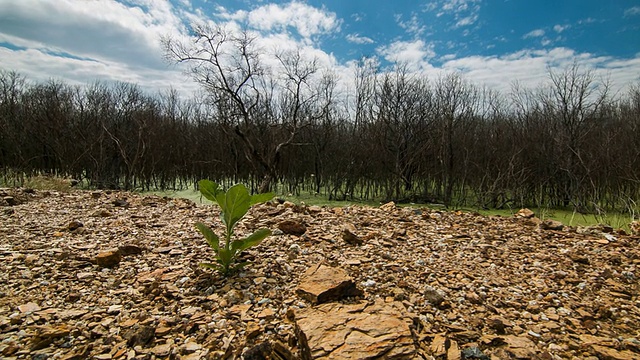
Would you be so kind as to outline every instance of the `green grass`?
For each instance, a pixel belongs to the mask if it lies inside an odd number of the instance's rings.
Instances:
[[[605,224],[617,229],[619,228],[629,232],[629,224],[632,220],[630,214],[608,214],[604,215],[586,214],[582,214],[568,210],[540,208],[542,209],[532,209],[540,219],[551,219],[559,221],[568,226],[588,226],[600,224]],[[278,198],[290,201],[299,204],[303,202],[307,205],[334,207],[341,207],[355,205],[376,207],[380,205],[380,202],[370,201],[363,202],[353,201],[331,201],[323,196],[306,195],[294,196],[286,196],[280,195]],[[199,192],[192,190],[153,192],[151,193],[162,196],[177,197],[189,199],[199,203],[207,203],[207,199],[202,199]],[[520,209],[498,209],[488,210],[468,208],[463,208],[462,211],[473,212],[477,212],[486,216],[496,216],[511,217]],[[402,204],[400,206],[423,207],[443,210],[441,206],[425,204]]]

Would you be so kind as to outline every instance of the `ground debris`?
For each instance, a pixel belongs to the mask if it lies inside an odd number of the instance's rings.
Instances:
[[[356,206],[333,208],[270,203],[255,207],[236,231],[243,237],[264,226],[277,233],[241,255],[250,264],[228,280],[197,265],[212,260],[211,250],[194,225],[197,220],[218,228],[221,224],[217,208],[183,200],[116,192],[2,190],[2,207],[11,211],[0,211],[0,354],[6,358],[116,359],[164,357],[187,359],[241,358],[245,354],[258,358],[318,358],[326,355],[365,356],[357,351],[369,351],[368,355],[390,358],[443,358],[640,359],[640,322],[639,297],[640,238],[603,227],[586,229],[540,225],[532,213],[524,211],[514,218],[487,217],[476,214],[401,207],[389,202],[380,209]],[[309,282],[309,273],[322,267],[350,282],[349,291],[318,301],[320,281]],[[342,340],[320,339],[318,321],[332,319],[349,332]],[[96,259],[111,251],[112,260],[99,266]],[[345,228],[360,241],[345,242]],[[295,225],[296,229],[279,229],[282,223]],[[386,348],[392,341],[403,346]]]

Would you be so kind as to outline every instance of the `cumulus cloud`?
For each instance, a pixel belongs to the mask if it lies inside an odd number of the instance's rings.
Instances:
[[[247,19],[250,26],[256,29],[269,31],[273,30],[278,31],[286,30],[287,27],[293,27],[302,36],[307,38],[315,35],[337,31],[340,29],[341,22],[335,13],[314,7],[304,3],[296,2],[292,2],[284,5],[276,4],[268,4],[257,8],[251,11],[247,15]]]
[[[386,61],[393,62],[404,63],[413,68],[421,68],[428,65],[428,60],[434,57],[435,53],[433,49],[433,45],[429,45],[420,39],[418,39],[411,41],[396,41],[384,46],[379,47],[377,51]]]
[[[346,36],[346,40],[352,43],[359,44],[369,44],[374,43],[374,40],[368,37],[364,36],[362,36],[356,33],[357,34],[349,34]]]
[[[149,90],[161,90],[172,86],[187,94],[197,89],[196,85],[186,80],[179,67],[167,65],[163,60],[159,39],[161,35],[187,36],[189,21],[225,26],[232,31],[248,29],[262,53],[261,59],[266,67],[279,65],[273,53],[300,50],[306,59],[316,59],[320,67],[334,71],[340,78],[339,89],[348,89],[353,78],[353,62],[340,63],[334,55],[320,47],[320,35],[339,36],[352,43],[371,44],[374,40],[358,33],[340,34],[341,21],[334,12],[300,2],[258,5],[252,9],[232,11],[217,6],[215,14],[207,14],[188,0],[172,3],[166,0],[90,1],[64,0],[0,0],[0,44],[0,67],[18,71],[32,79],[41,80],[60,78],[70,83],[81,84],[101,80],[134,82]],[[528,86],[535,86],[546,79],[548,68],[554,69],[569,65],[575,60],[600,75],[610,77],[614,85],[621,89],[639,81],[640,55],[626,59],[603,57],[559,47],[541,50],[526,50],[500,56],[462,56],[451,53],[437,58],[432,44],[416,35],[411,40],[399,39],[377,47],[376,56],[387,61],[406,63],[410,69],[432,77],[446,72],[457,71],[476,83],[507,91],[515,79]],[[480,2],[475,0],[437,0],[423,9],[450,15],[464,28],[478,20],[464,18],[477,14]],[[421,34],[424,28],[413,15],[407,21],[400,19],[409,34]],[[524,36],[544,42],[547,35],[543,29],[537,29]],[[569,26],[559,24],[548,30],[559,34]],[[434,68],[433,62],[442,64]]]
[[[476,83],[485,85],[504,92],[508,92],[512,83],[516,80],[523,86],[533,88],[547,82],[549,69],[556,71],[564,69],[570,66],[576,61],[581,65],[583,70],[591,70],[600,78],[611,80],[615,92],[625,91],[628,86],[639,80],[637,73],[640,68],[640,55],[632,59],[618,60],[609,57],[597,56],[587,53],[578,53],[570,48],[559,47],[547,50],[524,50],[501,56],[470,56],[451,60],[444,63],[441,69],[449,71],[457,71]]]
[[[56,51],[62,50],[80,57],[137,63],[156,68],[164,67],[160,52],[159,36],[182,28],[182,22],[168,1],[140,1],[138,6],[128,6],[115,1],[85,1],[59,0],[54,2],[39,0],[22,0],[18,2],[10,0],[0,0],[0,32],[6,37],[13,37],[19,46],[25,44],[34,45]]]

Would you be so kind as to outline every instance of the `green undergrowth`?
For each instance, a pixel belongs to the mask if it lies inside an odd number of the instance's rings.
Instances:
[[[532,208],[538,218],[545,219],[551,219],[559,221],[566,225],[573,226],[588,226],[600,224],[605,224],[617,229],[622,229],[629,232],[629,224],[640,211],[638,208],[635,213],[619,213],[583,214],[567,209]],[[40,190],[47,190],[68,191],[73,188],[82,189],[82,183],[75,187],[71,187],[71,179],[43,175],[33,176],[20,176],[6,173],[0,177],[0,187],[9,187],[20,186]],[[335,207],[341,207],[354,205],[375,207],[381,204],[375,201],[341,201],[329,200],[326,196],[306,194],[299,195],[278,195],[279,199],[287,200],[297,204],[304,203],[308,205]],[[188,199],[200,204],[209,203],[202,196],[199,191],[189,189],[178,191],[157,191],[145,192],[141,193]],[[478,213],[488,216],[497,216],[510,217],[520,209],[485,209],[463,208],[458,210]],[[428,208],[440,210],[445,210],[444,206],[437,204],[398,204],[402,206],[409,206],[419,208]]]
[[[582,214],[571,210],[540,208],[532,208],[537,217],[543,220],[547,219],[551,219],[559,221],[568,226],[588,226],[600,224],[605,224],[617,229],[622,229],[629,232],[629,223],[633,220],[630,214],[611,213],[596,215],[598,214]],[[380,202],[370,201],[363,202],[351,201],[332,201],[323,196],[305,195],[299,196],[278,196],[279,199],[287,200],[297,204],[304,203],[311,206],[341,207],[354,205],[375,207],[380,205]],[[476,212],[486,216],[494,216],[511,217],[520,209],[491,209],[487,210],[483,209],[463,208],[458,210],[469,212]],[[187,198],[198,203],[203,203],[200,193],[192,190],[182,190],[184,191],[166,192],[152,192],[155,194],[163,196]],[[442,205],[434,204],[398,204],[401,206],[407,206],[419,208],[427,208],[439,210],[446,210]]]

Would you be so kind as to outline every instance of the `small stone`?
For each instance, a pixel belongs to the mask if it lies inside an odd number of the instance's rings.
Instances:
[[[121,335],[123,339],[127,340],[127,344],[131,347],[138,345],[145,345],[151,341],[155,334],[155,330],[153,327],[146,325],[140,325],[138,324],[127,330]]]
[[[465,348],[462,352],[464,360],[465,359],[475,359],[486,360],[490,360],[490,357],[486,355],[476,346],[472,346],[472,347]]]
[[[91,278],[95,275],[93,273],[89,272],[80,272],[76,275],[79,280],[82,280]]]
[[[534,330],[529,330],[527,334],[531,336],[536,338],[540,338],[541,336],[542,335],[538,333],[533,331]]]
[[[396,204],[392,201],[381,205],[379,209],[383,211],[388,212],[392,211],[396,209]]]
[[[363,242],[361,238],[357,235],[357,231],[354,225],[352,224],[345,224],[342,229],[342,239],[347,243],[353,245],[361,245]]]
[[[119,207],[128,207],[129,205],[129,204],[126,199],[124,199],[118,198],[112,202],[114,206]]]
[[[256,316],[260,319],[270,319],[274,317],[275,313],[272,309],[267,307],[267,308],[264,309]]]
[[[289,259],[292,260],[296,259],[301,252],[301,248],[300,245],[294,243],[289,247],[287,252],[288,256]]]
[[[38,311],[41,309],[39,305],[35,303],[31,302],[21,305],[18,306],[18,310],[22,313],[33,312]]]
[[[123,307],[122,305],[111,305],[107,310],[107,314],[113,315],[118,314],[119,314]]]
[[[81,294],[76,292],[72,292],[67,295],[66,300],[68,302],[76,302],[81,299]],[[79,280],[81,280],[85,278],[83,277],[81,278],[80,274],[90,274],[91,277],[93,275],[90,273],[79,273],[77,276]]]
[[[192,341],[188,341],[183,347],[184,351],[187,353],[192,353],[202,349],[202,345]]]
[[[425,287],[424,294],[425,298],[428,302],[437,307],[439,307],[444,303],[445,299],[444,294],[443,292],[432,287],[428,285]]]
[[[102,267],[110,268],[118,265],[121,260],[122,255],[121,255],[120,251],[116,249],[117,250],[111,250],[103,252],[97,255],[94,259],[96,264]]]
[[[15,198],[12,196],[4,196],[3,199],[9,206],[15,206],[20,204],[20,201]]]
[[[160,344],[162,345],[158,345],[151,349],[151,353],[159,357],[164,357],[168,356],[171,352],[171,348],[172,344]]]
[[[365,280],[367,281],[362,282],[362,286],[365,287],[373,287],[376,283],[377,282],[371,279]]]
[[[181,310],[180,315],[183,317],[189,317],[193,316],[196,312],[200,310],[200,308],[196,307],[188,307]]]
[[[559,231],[563,230],[564,226],[565,225],[560,222],[552,219],[546,219],[540,224],[540,228],[544,230],[554,230]]]
[[[529,209],[528,208],[525,208],[521,209],[513,216],[517,218],[529,219],[534,217],[535,215],[535,213]]]
[[[26,256],[24,260],[25,264],[29,266],[33,265],[39,258],[39,256],[34,254],[30,254]]]
[[[172,328],[166,326],[160,325],[155,330],[155,335],[158,336],[164,336],[170,333],[172,329]]]
[[[119,246],[118,249],[120,252],[122,256],[135,255],[140,254],[143,252],[143,248],[140,247],[136,245],[130,244],[124,244],[126,245]]]
[[[72,220],[67,226],[67,228],[69,231],[73,231],[79,228],[84,226],[85,225],[81,222],[76,220]]]
[[[299,236],[305,233],[307,229],[305,225],[301,221],[297,220],[284,220],[278,224],[278,228],[285,234],[289,234]]]
[[[640,221],[632,221],[629,226],[630,228],[631,234],[635,236],[640,236]]]
[[[258,336],[262,333],[262,331],[259,325],[255,322],[252,321],[247,323],[246,329],[245,333],[248,340],[254,338]]]

